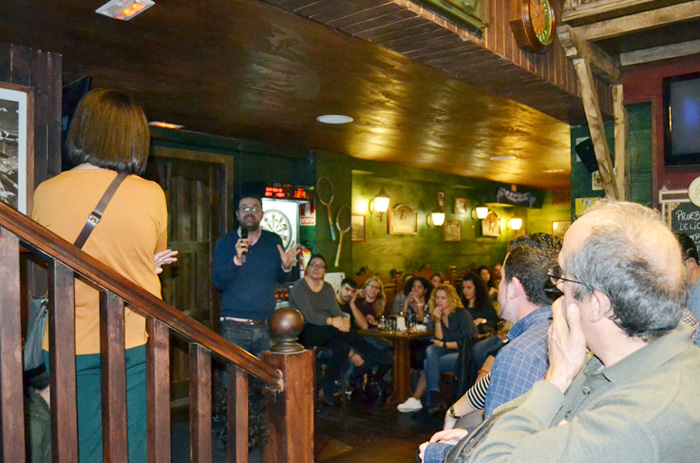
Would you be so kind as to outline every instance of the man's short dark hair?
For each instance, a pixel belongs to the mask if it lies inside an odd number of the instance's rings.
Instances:
[[[679,241],[684,259],[692,258],[695,259],[696,263],[700,263],[698,260],[698,253],[697,248],[695,243],[688,235],[681,233],[676,232],[675,234]]]
[[[510,244],[504,264],[504,270],[507,283],[517,276],[529,301],[537,306],[545,306],[552,303],[554,295],[546,290],[549,278],[547,274],[550,268],[556,263],[562,244],[561,239],[545,233],[534,233],[516,238]]]
[[[341,283],[340,285],[340,289],[341,288],[346,285],[347,285],[354,289],[357,289],[357,283],[354,279],[350,278],[344,278]]]
[[[251,192],[244,192],[239,195],[234,203],[234,204],[237,210],[239,206],[242,199],[250,198],[258,200],[262,206],[262,197],[260,194]]]

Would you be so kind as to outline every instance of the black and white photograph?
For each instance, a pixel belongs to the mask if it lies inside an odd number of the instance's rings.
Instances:
[[[29,89],[5,83],[0,83],[0,199],[21,212],[27,213],[28,200],[27,195],[28,163],[31,159],[28,150],[28,143],[30,132],[29,116],[31,112],[32,95]]]

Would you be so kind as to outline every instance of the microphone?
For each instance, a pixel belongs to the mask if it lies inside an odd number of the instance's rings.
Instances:
[[[241,239],[247,239],[248,237],[248,229],[242,226],[241,231]],[[245,264],[247,260],[247,256],[248,252],[247,250],[243,250],[242,254],[240,259],[242,264]]]

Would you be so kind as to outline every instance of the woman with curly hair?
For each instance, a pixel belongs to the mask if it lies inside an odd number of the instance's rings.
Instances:
[[[439,380],[442,373],[455,371],[460,348],[464,341],[476,333],[475,327],[469,310],[465,310],[455,288],[448,284],[441,284],[433,292],[430,298],[429,305],[432,317],[435,323],[435,331],[432,343],[427,349],[424,364],[424,371],[419,380],[415,393],[403,403],[398,406],[398,410],[405,413],[420,410],[423,406],[420,399],[427,390],[427,405],[431,410],[436,407],[439,390]]]
[[[485,286],[481,278],[474,273],[470,272],[465,275],[462,282],[459,287],[458,293],[465,308],[469,310],[476,326],[480,334],[487,334],[488,331],[495,333],[499,319],[498,314],[491,303]]]

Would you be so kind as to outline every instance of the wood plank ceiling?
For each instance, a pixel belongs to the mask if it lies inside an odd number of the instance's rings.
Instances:
[[[297,148],[323,150],[376,161],[400,163],[409,166],[505,183],[552,189],[569,188],[569,120],[580,103],[570,93],[576,82],[557,86],[492,56],[451,30],[435,31],[422,15],[414,19],[384,1],[378,8],[393,18],[403,18],[400,29],[393,19],[387,29],[347,24],[341,25],[367,37],[358,38],[256,0],[163,1],[130,22],[115,21],[94,14],[101,0],[5,0],[0,18],[0,41],[63,54],[64,81],[91,74],[96,86],[126,88],[133,91],[151,119],[183,124],[187,129],[214,135],[260,141]],[[314,121],[318,115],[333,113],[348,114],[356,120],[347,126],[325,126]],[[525,101],[542,106],[537,110],[495,92]],[[364,5],[366,9],[375,0],[358,0],[345,6]],[[385,33],[373,36],[382,46],[363,40],[382,29]],[[507,161],[494,161],[493,156],[515,156]],[[430,36],[427,48],[420,42]],[[397,50],[385,48],[390,41]],[[466,82],[470,79],[487,89]],[[477,40],[492,40],[487,34]]]

